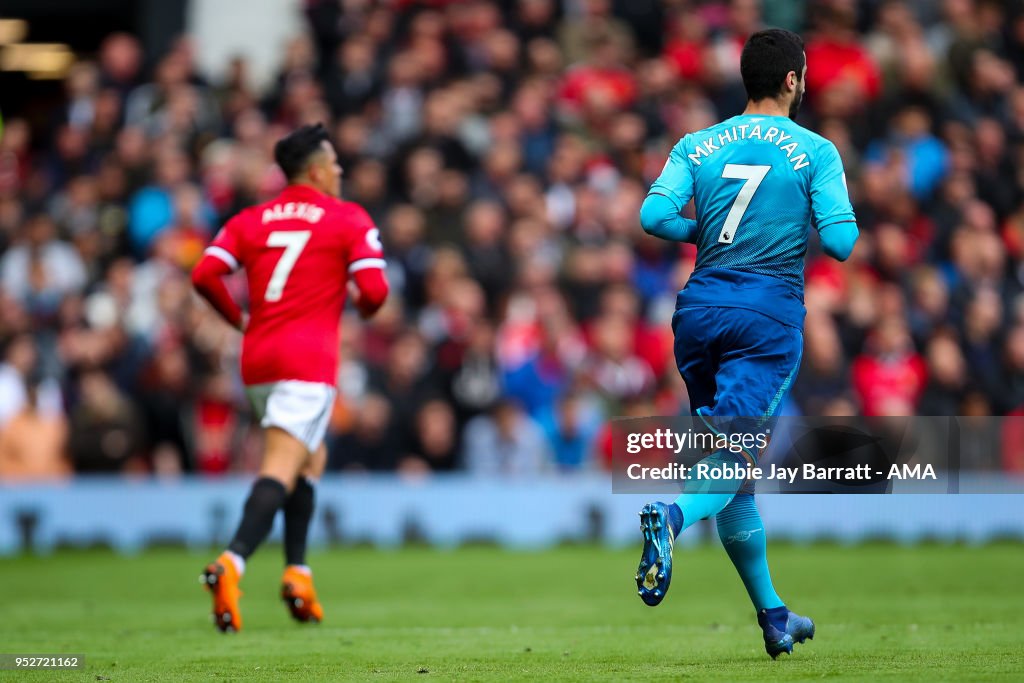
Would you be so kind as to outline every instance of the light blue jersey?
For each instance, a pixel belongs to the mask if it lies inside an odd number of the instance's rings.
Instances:
[[[733,306],[773,312],[779,321],[803,327],[803,272],[809,225],[818,229],[827,253],[845,260],[857,236],[854,212],[850,202],[840,156],[833,143],[782,116],[739,115],[707,129],[684,136],[672,150],[663,172],[651,187],[649,199],[662,195],[672,204],[659,212],[655,201],[654,217],[647,203],[640,219],[647,231],[665,238],[696,243],[698,254],[694,273],[680,297],[681,305]],[[693,197],[697,220],[692,222],[677,215]]]

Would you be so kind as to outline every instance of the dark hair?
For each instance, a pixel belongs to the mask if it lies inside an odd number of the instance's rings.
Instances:
[[[754,33],[747,41],[742,52],[740,68],[743,82],[749,100],[756,101],[776,97],[780,94],[787,75],[791,71],[795,72],[798,80],[802,78],[802,72],[805,61],[803,40],[796,34],[788,30],[773,28]]]
[[[274,149],[275,160],[289,180],[293,180],[304,172],[311,157],[321,151],[321,145],[323,141],[330,141],[329,134],[321,122],[317,124],[302,126],[277,142]]]

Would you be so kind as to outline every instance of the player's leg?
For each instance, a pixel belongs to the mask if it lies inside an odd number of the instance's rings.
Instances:
[[[711,309],[700,307],[677,309],[672,321],[675,360],[680,373],[685,381],[692,409],[713,405],[717,389],[715,377],[718,367],[719,346],[715,338],[714,321]],[[674,540],[684,527],[684,514],[676,503],[653,502],[644,506],[640,513],[641,529],[644,539],[641,559],[635,576],[639,596],[647,605],[656,606],[663,600],[671,583],[673,570],[672,555]],[[700,518],[697,513],[691,511],[689,518],[693,522]],[[694,503],[703,502],[697,497]]]
[[[234,537],[227,550],[244,563],[269,534],[275,517],[294,488],[298,474],[309,455],[306,445],[281,427],[271,426],[265,430],[265,451],[258,478],[254,483],[244,508],[243,517]]]
[[[674,541],[681,532],[698,521],[713,516],[728,505],[743,482],[742,477],[734,476],[710,480],[688,479],[684,484],[682,494],[672,503],[655,502],[645,505],[641,512],[641,529],[645,542],[640,565],[636,576],[639,597],[649,606],[656,606],[663,600],[671,583],[673,571],[672,553]],[[720,469],[724,466],[743,465],[746,461],[742,456],[727,449],[723,449],[712,453],[698,463]]]
[[[813,639],[815,628],[811,620],[790,612],[774,589],[767,561],[767,545],[764,526],[756,506],[752,492],[744,490],[737,494],[733,499],[716,517],[719,536],[724,547],[740,576],[757,613],[758,622],[763,632],[766,650],[773,658],[782,652],[792,652],[794,642],[802,643],[808,638]]]
[[[714,336],[715,394],[709,401],[693,405],[693,411],[709,430],[726,433],[751,432],[759,429],[761,420],[774,416],[799,367],[802,350],[802,335],[798,329],[784,325],[760,313],[744,309],[701,308],[702,315],[698,320],[705,330],[704,336]],[[719,480],[711,489],[700,482],[689,481],[676,502],[683,516],[680,531],[700,520],[712,517],[724,508],[744,483],[744,478]],[[720,449],[705,459],[710,464],[754,465],[759,454],[751,451],[734,452],[728,449]],[[681,364],[680,369],[685,379],[694,370]],[[684,328],[676,337],[691,344]]]
[[[723,355],[722,364],[716,377],[719,387],[719,395],[713,412],[717,415],[774,418],[798,369],[802,352],[802,335],[799,330],[752,312],[737,319],[729,351]],[[751,598],[763,633],[766,650],[773,658],[782,652],[792,652],[793,644],[814,636],[814,625],[811,620],[790,612],[774,590],[767,560],[767,545],[764,527],[754,500],[752,482],[748,482],[717,516],[719,535]]]
[[[702,309],[704,314],[700,321],[713,334],[715,343],[715,394],[711,402],[693,406],[694,412],[709,430],[728,434],[753,433],[764,429],[764,421],[774,417],[799,368],[802,351],[802,333],[797,329],[780,323],[760,313],[743,309]],[[678,532],[700,520],[712,517],[727,506],[744,482],[745,478],[725,478],[711,484],[692,480],[687,482],[683,492],[675,502],[682,517],[681,524],[672,526]],[[710,464],[756,465],[757,452],[748,450],[737,452],[721,448],[704,459]],[[681,366],[684,378],[693,371]]]
[[[327,453],[325,444],[321,443],[318,449],[310,455],[297,478],[295,486],[284,505],[285,528],[284,533],[284,550],[286,566],[306,568],[306,551],[308,532],[315,506],[315,484],[322,474],[326,464]]]
[[[284,506],[285,531],[284,535],[285,569],[282,579],[281,595],[293,618],[302,622],[322,620],[323,611],[313,586],[311,570],[306,562],[306,549],[308,533],[315,506],[315,482],[322,474],[326,464],[327,452],[323,442],[309,458]]]
[[[689,391],[692,410],[711,431],[742,431],[761,418],[775,413],[798,368],[802,349],[802,338],[799,330],[781,324],[762,314],[744,309],[698,308],[679,309],[673,320],[676,360]],[[645,550],[637,576],[639,594],[646,604],[657,605],[664,598],[671,580],[671,545],[677,535],[697,521],[715,516],[730,503],[744,482],[742,477],[727,477],[713,481],[687,480],[681,495],[671,504],[655,503],[645,506],[641,513],[641,526],[645,539]],[[714,466],[755,464],[756,453],[719,449],[700,462]]]
[[[724,548],[738,570],[750,598],[758,612],[777,609],[785,605],[774,589],[767,563],[766,540],[763,524],[754,501],[753,493],[741,492],[716,516],[717,530]]]
[[[238,587],[248,559],[269,534],[275,517],[293,490],[299,473],[309,460],[311,449],[307,439],[318,434],[321,441],[329,407],[328,401],[333,401],[333,389],[324,385],[301,382],[279,382],[274,384],[249,387],[249,394],[257,417],[265,430],[264,454],[258,478],[252,487],[243,509],[243,517],[228,548],[204,570],[202,578],[212,595],[215,624],[222,630],[241,630],[241,618],[238,603],[241,593]]]
[[[243,626],[238,602],[241,595],[239,585],[248,559],[269,533],[278,510],[283,506],[298,473],[309,454],[302,443],[280,428],[270,426],[265,433],[265,452],[258,479],[253,484],[244,506],[242,519],[232,540],[225,551],[203,571],[202,578],[213,597],[213,615],[215,624],[221,631],[238,631]]]

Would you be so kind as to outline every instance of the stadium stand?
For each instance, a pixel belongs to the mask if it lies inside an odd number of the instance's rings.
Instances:
[[[273,142],[297,124],[325,121],[331,128],[344,169],[344,194],[366,207],[382,230],[393,294],[384,311],[367,325],[345,317],[340,393],[329,434],[331,470],[530,472],[607,467],[609,416],[674,414],[686,409],[686,393],[671,358],[670,316],[676,292],[693,268],[694,249],[653,239],[638,228],[639,205],[676,139],[743,108],[738,56],[745,37],[766,24],[801,30],[808,41],[808,99],[798,121],[833,140],[843,157],[862,235],[853,256],[843,265],[821,258],[815,242],[808,256],[806,351],[787,411],[808,414],[1024,415],[1024,12],[1018,3],[975,0],[686,1],[540,0],[376,4],[310,0],[306,32],[291,41],[270,88],[255,92],[244,60],[233,61],[223,82],[197,71],[191,40],[184,36],[152,66],[144,65],[136,37],[111,33],[93,59],[77,60],[67,76],[64,103],[45,132],[16,117],[5,121],[0,160],[0,480],[59,478],[75,473],[112,472],[157,477],[251,471],[257,454],[237,371],[238,337],[189,291],[188,272],[225,218],[283,187],[271,154]],[[1024,437],[1014,436],[976,453],[976,469],[1024,471]]]

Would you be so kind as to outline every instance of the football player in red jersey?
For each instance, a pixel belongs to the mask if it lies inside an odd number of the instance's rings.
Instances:
[[[340,200],[341,168],[323,125],[301,127],[275,144],[274,156],[290,184],[271,201],[245,209],[226,223],[193,271],[192,280],[197,291],[230,323],[243,332],[241,368],[243,382],[265,435],[265,449],[259,475],[244,506],[242,522],[226,551],[206,567],[201,579],[212,595],[214,620],[220,631],[238,630],[243,626],[238,606],[239,584],[247,559],[269,533],[278,510],[284,509],[286,569],[282,581],[282,598],[298,621],[321,621],[322,613],[305,560],[306,539],[314,505],[313,480],[322,473],[326,459],[324,436],[334,399],[339,349],[339,324],[348,291],[353,294],[355,307],[363,318],[373,315],[385,301],[388,291],[379,232],[366,212],[356,204]],[[231,297],[222,278],[241,267],[246,271],[250,302],[248,315]]]

